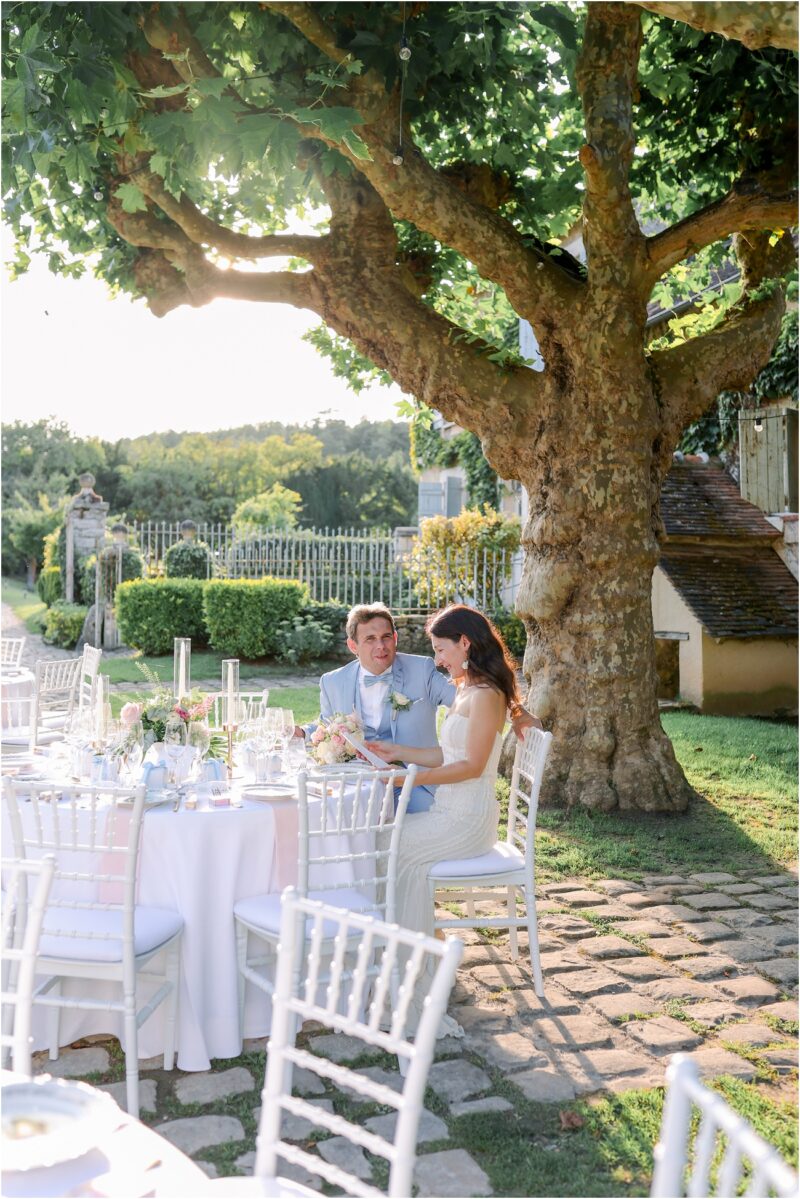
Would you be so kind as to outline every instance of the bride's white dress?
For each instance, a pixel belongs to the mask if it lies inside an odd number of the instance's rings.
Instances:
[[[497,839],[499,806],[494,795],[498,764],[502,747],[502,737],[498,733],[484,770],[478,778],[462,782],[437,786],[434,805],[428,811],[406,816],[399,848],[397,883],[397,921],[400,926],[434,935],[434,914],[427,880],[430,867],[438,861],[476,857],[490,851]],[[468,717],[450,712],[442,725],[440,740],[444,765],[465,760]],[[439,1034],[464,1034],[456,1023],[447,1017]]]

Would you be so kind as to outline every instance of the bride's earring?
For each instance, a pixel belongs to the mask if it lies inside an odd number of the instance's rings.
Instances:
[[[464,671],[468,670],[469,666],[469,660],[470,659],[466,658],[461,662],[461,667]]]

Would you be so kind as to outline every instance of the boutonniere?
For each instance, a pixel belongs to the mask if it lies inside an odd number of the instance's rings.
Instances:
[[[402,693],[396,690],[390,692],[389,699],[393,714],[409,711],[415,701],[409,698]]]

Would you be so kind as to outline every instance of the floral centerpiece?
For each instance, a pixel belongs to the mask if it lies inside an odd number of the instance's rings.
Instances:
[[[195,689],[176,702],[170,688],[166,687],[154,672],[142,664],[137,664],[153,687],[153,695],[141,702],[128,702],[121,708],[120,719],[123,729],[132,730],[141,722],[145,752],[155,743],[164,741],[167,722],[180,721],[186,725],[187,741],[190,741],[189,728],[194,723],[206,723],[214,698]]]
[[[311,755],[321,765],[331,765],[351,761],[357,757],[357,752],[342,734],[347,733],[354,741],[363,742],[363,727],[356,713],[347,716],[336,712],[331,719],[318,725],[311,737]]]

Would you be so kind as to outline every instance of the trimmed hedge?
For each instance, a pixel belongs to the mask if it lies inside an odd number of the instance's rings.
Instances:
[[[46,566],[40,571],[37,581],[37,591],[42,601],[48,608],[63,597],[63,586],[60,566]]]
[[[504,609],[497,609],[491,614],[491,618],[504,640],[510,652],[521,663],[523,659],[527,643],[527,632],[524,624],[520,617],[512,611]]]
[[[294,581],[265,578],[258,580],[214,580],[205,584],[203,604],[209,643],[213,648],[233,657],[258,658],[274,653],[277,649],[276,636],[279,624],[286,621],[293,622],[294,618],[309,600],[308,587],[304,584]]]
[[[206,580],[210,573],[209,567],[210,551],[206,543],[201,541],[189,542],[182,540],[170,546],[165,555],[165,573],[168,578],[189,578]]]
[[[58,600],[53,603],[44,615],[44,639],[47,643],[66,648],[74,648],[82,632],[85,619],[88,611],[87,607]]]
[[[182,579],[166,580],[151,580],[137,579],[119,584],[115,594],[115,609],[120,634],[124,643],[148,654],[165,654],[172,651],[174,637],[190,637],[194,643],[204,644],[207,640],[203,609],[203,593],[207,584],[199,580]]]

